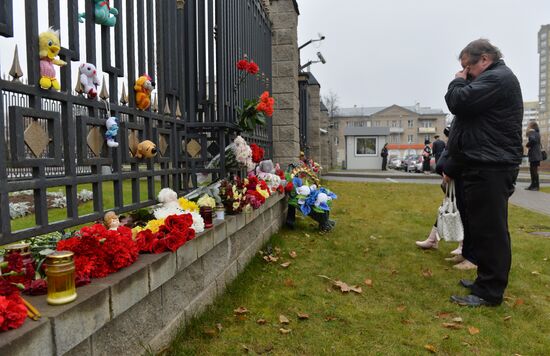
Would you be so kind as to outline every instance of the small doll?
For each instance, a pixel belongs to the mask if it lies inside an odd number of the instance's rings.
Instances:
[[[109,117],[106,122],[106,126],[107,130],[105,134],[105,137],[107,142],[107,146],[113,148],[119,147],[119,143],[115,141],[118,131],[118,121],[116,117]]]
[[[48,89],[52,88],[58,91],[61,89],[60,84],[56,77],[56,71],[53,65],[63,66],[67,64],[66,62],[56,58],[58,55],[61,48],[59,37],[59,31],[54,31],[51,27],[47,30],[39,35],[40,76],[39,84],[42,89]]]
[[[104,214],[104,224],[107,229],[112,230],[117,230],[121,225],[119,218],[114,211],[110,211]]]

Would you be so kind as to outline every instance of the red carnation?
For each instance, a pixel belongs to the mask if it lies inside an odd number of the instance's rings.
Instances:
[[[258,163],[261,162],[262,158],[263,158],[265,153],[264,149],[253,143],[253,144],[250,145],[250,147],[252,151],[252,159],[254,163]]]
[[[253,75],[257,74],[259,70],[259,67],[255,62],[251,61],[248,64],[248,68],[245,70],[249,71],[247,72]]]
[[[9,296],[0,296],[0,331],[6,331],[10,329],[16,329],[20,327],[24,322],[27,316],[27,310],[21,299],[18,294],[13,294]]]
[[[43,295],[47,293],[47,282],[43,279],[38,279],[30,282],[26,287],[24,291],[25,294],[32,295]]]
[[[157,254],[166,251],[166,240],[163,238],[155,240],[155,241],[153,245],[153,253]]]
[[[10,271],[17,272],[21,272],[23,268],[23,259],[20,253],[16,252],[12,252],[5,257],[8,263],[8,270]]]
[[[249,63],[246,59],[242,59],[237,62],[237,69],[243,71],[243,70],[247,70],[247,72],[249,67]]]
[[[288,182],[285,187],[285,191],[287,192],[291,192],[293,189],[293,184],[292,182]]]
[[[280,184],[277,188],[277,192],[281,194],[285,193],[284,192],[284,187]]]

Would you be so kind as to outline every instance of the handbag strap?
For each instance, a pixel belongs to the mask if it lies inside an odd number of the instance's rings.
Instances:
[[[445,199],[451,202],[450,207],[450,213],[454,213],[458,211],[456,200],[456,191],[455,184],[454,180],[452,180],[447,184],[446,191]]]

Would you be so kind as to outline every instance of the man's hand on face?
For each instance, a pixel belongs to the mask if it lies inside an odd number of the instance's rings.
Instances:
[[[467,76],[469,71],[469,67],[468,66],[463,69],[463,70],[458,72],[455,74],[455,78],[461,78],[465,80],[467,79]]]

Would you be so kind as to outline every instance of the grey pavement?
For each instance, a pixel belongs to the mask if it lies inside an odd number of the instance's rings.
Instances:
[[[402,174],[397,175],[392,173],[388,174],[378,171],[379,172],[359,173],[354,173],[347,175],[337,172],[339,174],[334,174],[333,172],[323,175],[323,179],[337,181],[364,182],[380,182],[400,184],[441,184],[441,178],[435,174],[428,175],[398,172]],[[550,194],[525,190],[529,181],[519,180],[516,186],[516,190],[510,199],[512,204],[540,213],[550,216]],[[543,186],[550,186],[550,184],[540,184]]]

